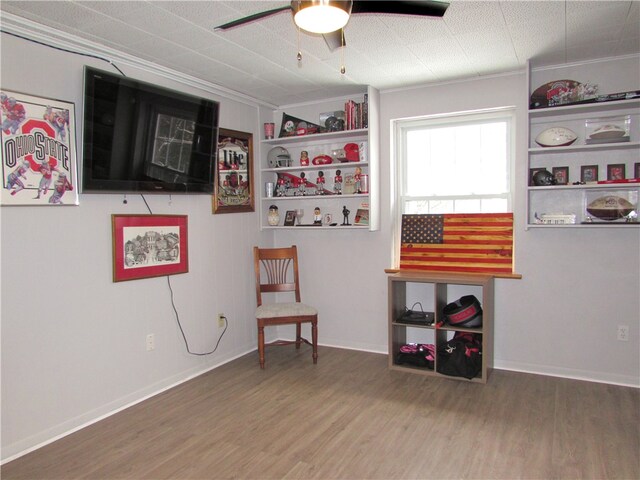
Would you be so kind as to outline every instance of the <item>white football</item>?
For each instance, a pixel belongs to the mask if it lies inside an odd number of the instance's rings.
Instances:
[[[575,142],[577,138],[577,134],[568,128],[562,127],[552,127],[543,131],[536,137],[535,141],[539,146],[545,147],[568,146]]]
[[[625,136],[626,131],[622,128],[616,125],[604,125],[593,132],[588,138],[595,139],[605,139],[620,138]]]

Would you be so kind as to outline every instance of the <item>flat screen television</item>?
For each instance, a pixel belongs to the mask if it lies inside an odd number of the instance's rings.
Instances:
[[[219,103],[85,66],[84,85],[82,184],[82,193],[125,193],[144,192],[213,194],[219,117]]]

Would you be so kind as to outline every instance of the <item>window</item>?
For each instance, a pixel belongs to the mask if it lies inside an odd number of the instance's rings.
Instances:
[[[501,108],[486,111],[396,120],[394,132],[396,149],[398,218],[403,214],[482,213],[502,213],[511,211],[511,178],[514,138],[514,108]]]

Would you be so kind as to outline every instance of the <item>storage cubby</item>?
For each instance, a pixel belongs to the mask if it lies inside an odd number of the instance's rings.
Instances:
[[[389,369],[425,375],[468,381],[466,378],[446,375],[437,372],[437,357],[434,369],[403,364],[398,364],[396,360],[401,346],[410,343],[434,344],[436,349],[452,338],[456,332],[469,332],[479,334],[482,339],[482,366],[480,374],[469,381],[473,382],[486,383],[493,364],[493,290],[494,280],[492,276],[438,273],[402,272],[388,275]],[[448,304],[466,295],[473,295],[480,301],[483,312],[483,325],[475,328],[467,328],[448,325],[444,321],[443,309]],[[420,310],[420,304],[424,312],[434,312],[434,321],[432,325],[419,325],[405,323],[398,321],[406,309]]]

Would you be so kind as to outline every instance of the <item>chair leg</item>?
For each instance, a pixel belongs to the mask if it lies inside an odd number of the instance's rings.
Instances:
[[[296,324],[296,349],[300,349],[301,343],[302,343],[301,338],[301,323],[299,322],[297,323]]]
[[[258,326],[258,343],[259,361],[261,369],[264,369],[265,365],[265,356],[264,333],[264,327],[262,326]]]
[[[313,321],[311,326],[312,332],[312,336],[313,358],[313,363],[316,364],[318,356],[317,347],[318,334],[317,327],[317,321]]]

